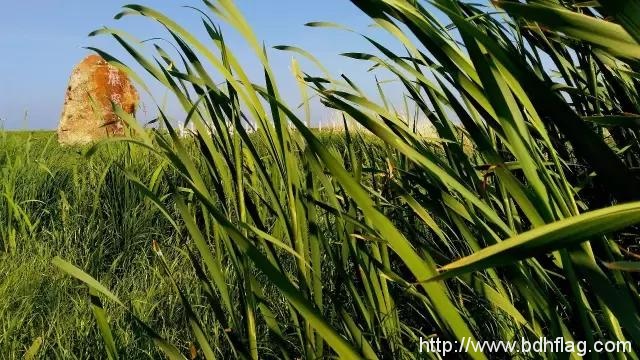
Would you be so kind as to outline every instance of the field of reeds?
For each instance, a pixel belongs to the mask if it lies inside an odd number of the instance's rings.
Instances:
[[[81,149],[57,147],[53,134],[3,133],[0,139],[0,353],[7,358],[83,358],[402,359],[441,358],[437,353],[418,352],[421,338],[471,342],[546,338],[582,342],[590,349],[597,341],[618,341],[631,344],[625,351],[597,352],[490,353],[470,347],[468,354],[449,354],[448,358],[637,359],[640,348],[640,175],[640,0],[561,1],[494,1],[490,6],[463,1],[351,0],[396,42],[386,44],[364,34],[361,40],[377,50],[373,53],[347,53],[343,55],[404,85],[404,103],[390,101],[383,84],[364,90],[346,74],[333,74],[302,48],[276,46],[315,66],[303,69],[295,59],[290,67],[304,99],[317,99],[342,117],[341,130],[329,132],[308,127],[314,115],[308,102],[290,104],[281,94],[265,49],[232,0],[204,1],[198,13],[210,38],[197,38],[166,15],[144,6],[128,5],[116,17],[134,16],[163,25],[174,47],[165,50],[166,42],[138,44],[116,29],[102,28],[91,35],[111,36],[132,56],[127,61],[93,49],[135,79],[141,79],[128,65],[140,66],[176,97],[193,132],[178,131],[160,108],[154,124],[141,124],[116,106],[115,110],[135,135]],[[264,78],[251,80],[227,46],[218,22],[225,22],[241,34],[264,69]],[[348,31],[348,24],[316,22],[317,31]],[[423,133],[425,121],[435,133]]]

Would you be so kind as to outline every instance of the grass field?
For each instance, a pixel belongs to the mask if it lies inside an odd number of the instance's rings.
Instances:
[[[371,37],[362,39],[375,47],[376,54],[348,53],[343,55],[394,77],[406,93],[402,111],[385,97],[384,84],[364,92],[345,75],[336,76],[321,67],[302,70],[295,59],[290,66],[305,99],[313,96],[344,117],[340,132],[310,130],[307,100],[301,108],[284,100],[260,42],[231,0],[203,1],[203,23],[210,38],[197,39],[166,15],[144,6],[128,5],[119,16],[138,16],[162,24],[176,44],[177,55],[157,45],[153,52],[113,29],[103,29],[93,34],[112,36],[150,74],[178,99],[195,131],[180,137],[160,109],[156,127],[143,127],[116,105],[114,109],[135,136],[82,149],[58,147],[50,133],[3,133],[0,139],[0,239],[0,352],[10,358],[155,358],[400,359],[441,358],[442,354],[418,352],[420,339],[435,337],[457,341],[562,339],[582,343],[590,350],[599,341],[618,341],[629,346],[608,353],[588,352],[513,354],[472,349],[463,356],[475,359],[544,358],[638,359],[640,338],[639,245],[640,199],[638,120],[640,116],[640,2],[636,0],[493,2],[500,10],[458,1],[351,0],[407,52],[398,55]],[[239,30],[264,68],[264,79],[249,79],[209,14]],[[301,49],[279,45],[278,49],[316,61]],[[125,63],[102,53],[111,63],[138,78]],[[436,134],[428,136],[417,130],[428,119]],[[432,13],[437,7],[447,19],[446,27]],[[312,27],[337,27],[328,23],[310,23]]]
[[[125,172],[148,184],[156,178],[154,188],[157,193],[168,195],[172,193],[170,186],[181,186],[178,173],[170,170],[148,151],[120,144],[109,144],[89,157],[85,155],[90,147],[60,147],[54,132],[0,132],[0,161],[2,172],[0,211],[3,251],[0,255],[0,321],[0,358],[21,358],[32,346],[39,358],[95,358],[107,353],[85,290],[76,282],[59,271],[52,262],[57,255],[79,266],[89,274],[101,279],[115,294],[129,300],[141,320],[160,331],[161,335],[185,348],[190,346],[183,341],[190,337],[184,323],[184,311],[172,288],[157,265],[152,246],[154,241],[164,244],[163,253],[172,259],[168,265],[183,286],[196,287],[198,282],[189,274],[181,274],[181,270],[191,267],[191,262],[178,248],[186,242],[183,225],[178,232],[145,196],[144,191],[132,184],[125,176]],[[123,310],[106,304],[120,353],[126,358],[163,357],[147,334],[133,323]],[[324,130],[318,134],[328,146],[333,146],[336,152],[345,151],[342,130]],[[271,339],[263,338],[260,346],[268,350]],[[169,195],[165,206],[172,207],[172,201]],[[160,176],[156,170],[160,168],[165,169]],[[212,328],[216,322],[208,319]],[[220,348],[225,349],[228,345],[221,343]]]
[[[52,264],[53,257],[58,255],[69,259],[113,286],[115,292],[129,295],[137,308],[153,317],[153,309],[157,306],[172,308],[176,301],[165,303],[171,296],[171,289],[160,281],[152,267],[150,241],[155,238],[178,244],[170,226],[144,198],[142,194],[126,182],[119,169],[129,169],[145,177],[151,176],[153,166],[143,154],[133,164],[122,149],[112,149],[89,160],[80,154],[81,149],[63,149],[57,143],[54,132],[48,133],[2,133],[0,162],[2,167],[1,233],[5,251],[0,255],[0,324],[0,352],[3,358],[20,358],[31,345],[42,339],[41,354],[43,358],[89,358],[101,353],[102,342],[84,291],[78,291],[78,284],[61,274]],[[154,351],[151,342],[144,337],[135,336],[122,312],[114,308],[115,329],[123,350],[135,359]],[[159,322],[172,321],[158,318]]]

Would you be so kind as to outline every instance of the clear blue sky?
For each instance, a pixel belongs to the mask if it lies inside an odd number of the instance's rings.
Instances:
[[[20,0],[4,1],[0,13],[0,118],[5,129],[55,129],[62,109],[64,94],[72,67],[89,53],[85,46],[99,47],[130,64],[134,63],[113,39],[105,36],[89,38],[87,33],[103,26],[123,29],[141,39],[167,35],[160,27],[141,17],[129,17],[119,20],[112,19],[123,4],[133,2],[116,0],[103,1],[91,0]],[[371,75],[366,74],[366,64],[338,56],[341,52],[371,50],[360,36],[331,29],[306,28],[303,24],[310,21],[330,21],[346,24],[357,30],[370,33],[375,30],[380,36],[380,31],[369,28],[371,21],[347,0],[236,0],[258,36],[269,47],[282,44],[299,46],[313,53],[335,74],[348,73],[359,81],[370,81]],[[202,5],[198,0],[148,0],[139,2],[163,11],[198,35],[204,36],[198,14],[180,5]],[[291,54],[273,50],[270,55],[284,95],[294,104],[299,98],[296,85],[290,74]],[[243,46],[239,36],[229,29],[224,34],[254,80],[259,81],[262,73],[248,49]],[[161,99],[165,92],[150,80],[149,84],[156,98]],[[154,105],[145,96],[145,107],[153,109]],[[26,110],[29,114],[25,123],[24,119]],[[175,106],[169,101],[169,109]],[[320,111],[319,117],[327,116]]]

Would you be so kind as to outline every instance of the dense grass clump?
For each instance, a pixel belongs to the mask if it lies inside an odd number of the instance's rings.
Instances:
[[[152,54],[108,27],[92,34],[113,36],[147,72],[176,96],[194,130],[188,137],[180,136],[161,110],[157,121],[163,126],[144,128],[116,106],[115,110],[136,136],[116,144],[100,144],[86,151],[80,166],[48,166],[46,162],[25,159],[29,151],[2,158],[6,165],[0,214],[8,220],[1,230],[5,257],[17,259],[41,248],[38,263],[47,278],[60,282],[43,301],[32,296],[8,325],[56,315],[29,304],[61,304],[62,294],[77,300],[72,318],[79,323],[53,335],[35,331],[27,337],[9,336],[9,352],[23,351],[40,335],[44,353],[84,357],[88,349],[68,337],[82,336],[112,359],[146,355],[174,358],[341,358],[352,359],[439,358],[439,353],[418,353],[419,340],[434,337],[457,341],[562,339],[583,342],[589,350],[598,341],[617,341],[630,344],[619,353],[526,354],[490,353],[471,347],[465,356],[476,359],[524,357],[575,358],[637,358],[640,333],[637,239],[640,220],[640,145],[637,128],[640,109],[638,0],[587,2],[560,1],[494,2],[500,13],[476,4],[458,1],[351,0],[398,43],[385,44],[363,37],[378,53],[344,53],[372,70],[393,76],[405,91],[404,112],[385,96],[384,84],[378,83],[378,97],[367,96],[345,73],[338,77],[323,69],[302,71],[295,60],[290,68],[301,85],[306,119],[281,96],[265,50],[231,0],[203,1],[202,21],[210,38],[198,39],[165,15],[145,6],[127,5],[118,17],[138,15],[164,25],[178,52],[172,56],[157,43]],[[250,79],[226,44],[213,16],[239,30],[264,68],[264,79]],[[344,130],[330,134],[309,129],[309,100],[312,95],[342,116]],[[35,290],[15,280],[24,268],[16,264],[5,287],[20,288],[25,294]],[[113,64],[139,79],[123,62],[96,49]],[[277,50],[287,50],[319,63],[302,49],[278,45]],[[53,265],[81,282],[74,282],[51,269],[48,260],[54,254]],[[22,194],[16,185],[26,179],[30,182]],[[428,121],[436,134],[420,132]],[[90,310],[96,323],[83,321]],[[312,27],[335,25],[311,22]]]
[[[137,298],[132,303],[149,322],[161,324],[172,320],[154,315],[153,309],[160,305],[170,310],[177,303],[169,299],[172,291],[160,281],[152,266],[151,241],[155,238],[162,238],[177,244],[176,236],[167,222],[145,198],[123,175],[124,170],[149,179],[154,164],[144,152],[113,145],[89,159],[82,154],[82,149],[63,148],[58,145],[54,133],[3,133],[0,137],[0,161],[2,167],[0,209],[0,235],[4,249],[0,254],[0,349],[3,358],[20,358],[30,346],[41,358],[87,358],[104,351],[100,335],[94,324],[91,308],[87,304],[85,291],[78,292],[77,284],[62,275],[50,262],[56,256],[62,256],[82,266],[89,273],[100,277],[117,292]],[[111,315],[124,351],[134,357],[156,354],[150,341],[138,333],[121,311],[115,308]],[[178,325],[166,334],[181,333]]]

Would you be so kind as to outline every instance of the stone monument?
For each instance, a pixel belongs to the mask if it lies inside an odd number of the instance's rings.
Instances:
[[[58,142],[65,145],[84,145],[108,137],[124,135],[124,125],[114,112],[112,103],[118,104],[125,112],[134,115],[139,99],[138,93],[126,74],[118,68],[112,66],[99,55],[90,55],[75,67],[71,75],[65,97],[63,110],[58,129]]]

